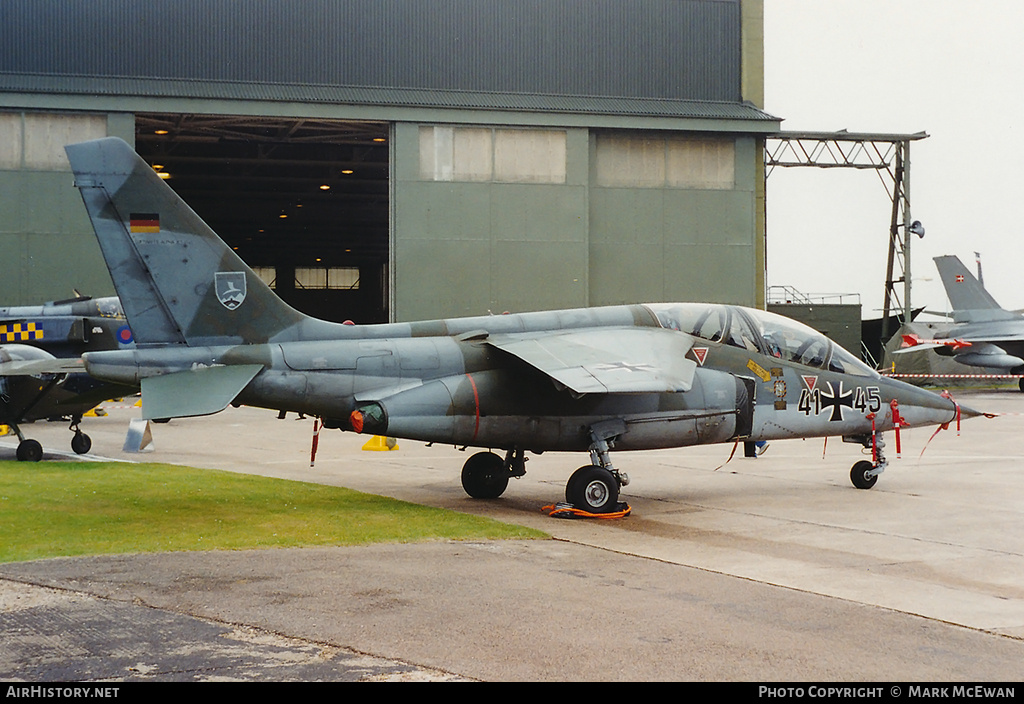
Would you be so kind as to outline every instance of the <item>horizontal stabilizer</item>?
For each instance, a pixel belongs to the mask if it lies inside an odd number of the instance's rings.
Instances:
[[[141,380],[142,398],[142,417],[147,420],[208,415],[225,409],[262,369],[263,365],[253,364],[196,367],[191,370],[145,378]]]
[[[692,386],[696,363],[685,357],[692,345],[694,338],[678,332],[657,328],[626,328],[498,335],[487,337],[487,343],[522,360],[577,393],[653,393],[688,391]]]

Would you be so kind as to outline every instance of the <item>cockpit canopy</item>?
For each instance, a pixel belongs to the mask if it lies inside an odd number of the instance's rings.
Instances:
[[[878,377],[877,373],[850,353],[820,333],[801,323],[770,312],[728,305],[701,303],[682,303],[678,304],[657,304],[649,306],[663,327],[681,331],[709,341],[721,343],[814,368],[866,377]]]

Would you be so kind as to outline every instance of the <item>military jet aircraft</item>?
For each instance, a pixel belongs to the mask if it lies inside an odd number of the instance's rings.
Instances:
[[[886,466],[881,433],[899,427],[947,424],[960,414],[975,415],[947,398],[881,376],[822,335],[787,318],[735,306],[695,303],[657,303],[361,326],[330,323],[305,316],[281,302],[123,140],[109,138],[66,146],[78,186],[137,342],[134,350],[85,353],[87,371],[96,378],[142,387],[144,419],[212,414],[234,403],[320,416],[326,427],[414,440],[485,448],[465,461],[462,485],[473,498],[498,498],[511,478],[525,474],[526,452],[589,451],[590,463],[573,472],[566,486],[566,501],[592,514],[612,512],[628,476],[612,465],[611,451],[674,447],[745,440],[840,436],[869,448],[873,458],[855,464],[850,475],[857,488],[870,488]]]
[[[981,283],[955,255],[945,255],[934,259],[952,308],[953,324],[940,325],[930,340],[916,335],[903,335],[904,348],[896,353],[933,348],[937,354],[953,357],[956,362],[969,366],[1000,370],[1007,374],[1024,374],[1024,315],[1004,309],[998,304]],[[1018,384],[1024,392],[1024,378]]]
[[[135,391],[89,378],[77,358],[86,350],[118,349],[132,343],[132,336],[117,297],[77,298],[34,306],[0,307],[0,424],[12,427],[20,441],[16,453],[18,460],[38,461],[44,452],[38,441],[25,437],[21,425],[43,419],[68,421],[73,432],[71,448],[80,455],[91,450],[91,439],[78,428],[83,414],[105,400]],[[69,360],[65,363],[54,364],[57,358]]]

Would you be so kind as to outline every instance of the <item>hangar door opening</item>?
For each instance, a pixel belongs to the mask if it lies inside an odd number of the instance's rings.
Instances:
[[[387,123],[181,114],[137,114],[136,119],[136,149],[166,181],[285,301],[303,312],[323,319],[364,323],[388,321],[389,205],[389,156]]]

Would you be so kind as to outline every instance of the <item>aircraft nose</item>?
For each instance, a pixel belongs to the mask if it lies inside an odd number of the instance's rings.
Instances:
[[[988,417],[992,417],[992,414],[977,410],[967,406],[957,403],[956,405],[961,418],[967,418],[983,416]]]
[[[960,406],[947,394],[940,394],[913,386],[898,380],[887,379],[891,396],[897,402],[899,414],[902,418],[905,426],[910,427],[947,424],[961,418],[973,417],[984,414],[971,408]]]

